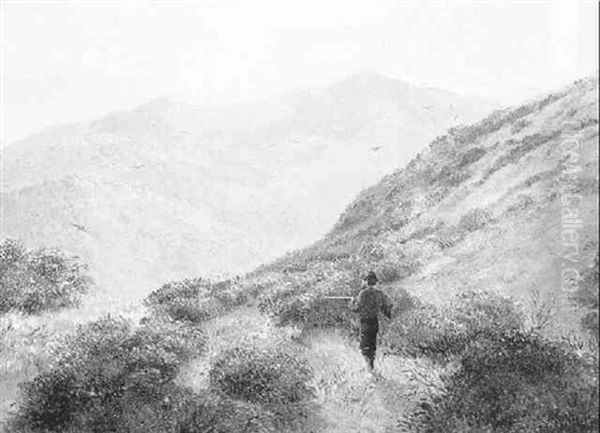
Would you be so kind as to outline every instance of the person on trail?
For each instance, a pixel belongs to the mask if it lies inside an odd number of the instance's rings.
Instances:
[[[384,292],[376,287],[378,279],[374,271],[370,271],[366,277],[366,286],[363,287],[357,297],[352,300],[351,309],[359,314],[360,320],[360,349],[367,362],[368,367],[371,372],[374,368],[374,363],[376,350],[377,336],[379,329],[379,313],[381,313],[389,319],[391,318],[391,312],[393,305],[388,297]]]

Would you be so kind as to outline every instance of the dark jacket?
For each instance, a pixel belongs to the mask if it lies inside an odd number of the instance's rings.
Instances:
[[[361,320],[366,319],[378,319],[379,311],[388,318],[391,318],[391,312],[393,305],[388,296],[379,289],[372,286],[366,286],[361,291],[357,297],[352,302],[351,306],[352,310],[358,313]]]

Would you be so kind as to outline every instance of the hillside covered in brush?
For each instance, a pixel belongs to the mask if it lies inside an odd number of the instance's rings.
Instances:
[[[274,291],[277,305],[284,310],[303,296],[302,306],[318,302],[318,295],[325,293],[347,294],[357,290],[357,275],[371,268],[379,272],[385,285],[406,290],[419,298],[442,303],[460,292],[485,290],[508,295],[525,304],[543,303],[553,316],[556,333],[578,328],[582,312],[567,293],[573,282],[561,277],[561,268],[567,264],[576,269],[582,281],[593,265],[598,245],[598,121],[597,78],[590,78],[517,108],[499,111],[470,126],[453,128],[435,140],[405,167],[387,176],[379,183],[363,191],[341,216],[333,229],[326,237],[309,248],[292,254],[256,272],[255,277],[267,281],[281,277],[291,282],[289,288]],[[563,231],[570,227],[569,216],[579,221],[575,245],[567,244],[571,237],[564,237]]]
[[[5,425],[10,433],[84,432],[111,431],[122,433],[256,432],[389,433],[498,433],[549,432],[594,433],[598,431],[598,295],[597,216],[598,117],[597,79],[584,79],[563,90],[515,109],[497,112],[472,126],[451,129],[403,168],[362,192],[327,236],[309,248],[292,253],[245,276],[216,281],[204,277],[167,282],[145,298],[142,319],[111,316],[80,325],[75,332],[66,333],[34,357],[36,372],[20,379],[20,393],[8,397],[16,402],[4,414]],[[391,320],[382,320],[375,371],[367,373],[357,347],[356,319],[343,300],[323,299],[322,294],[356,294],[366,269],[374,269],[395,305]],[[4,341],[22,344],[8,314],[0,323]],[[561,249],[565,227],[571,224],[579,234],[576,250]],[[580,278],[561,281],[561,257],[570,262]],[[565,222],[565,207],[580,220],[577,224]],[[9,349],[0,355],[12,361],[18,349]]]
[[[3,209],[0,222],[1,236],[22,239],[27,245],[62,249],[83,258],[99,286],[121,296],[139,298],[166,280],[194,276],[247,271],[288,251],[307,245],[324,235],[348,202],[362,189],[409,160],[427,142],[452,125],[477,119],[492,106],[475,98],[466,98],[438,89],[418,87],[375,74],[358,74],[326,88],[305,90],[263,101],[211,108],[177,98],[160,98],[131,111],[115,113],[88,123],[63,126],[37,134],[3,149],[0,197]]]

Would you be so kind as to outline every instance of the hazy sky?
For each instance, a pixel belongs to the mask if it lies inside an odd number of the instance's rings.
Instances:
[[[134,107],[155,97],[180,93],[208,104],[264,97],[303,87],[326,85],[364,68],[415,83],[486,97],[508,105],[596,72],[598,62],[598,7],[596,2],[482,2],[330,1],[213,2],[185,1],[14,2],[3,0],[1,14],[2,91],[1,140],[5,144],[57,123],[90,119],[114,110]]]

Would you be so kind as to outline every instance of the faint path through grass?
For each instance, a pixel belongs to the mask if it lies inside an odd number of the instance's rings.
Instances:
[[[376,375],[371,375],[364,369],[365,364],[358,350],[357,343],[338,332],[326,330],[310,332],[300,337],[296,331],[290,328],[275,328],[269,319],[252,307],[244,307],[204,323],[203,329],[209,339],[207,353],[203,357],[192,362],[181,374],[177,381],[198,390],[208,387],[208,371],[213,360],[223,350],[236,346],[265,348],[282,343],[308,360],[314,370],[314,383],[317,393],[317,402],[322,409],[322,414],[325,419],[325,433],[386,433],[403,431],[399,426],[399,420],[410,405],[407,394],[409,390],[406,364],[411,362],[400,357],[378,354]]]

